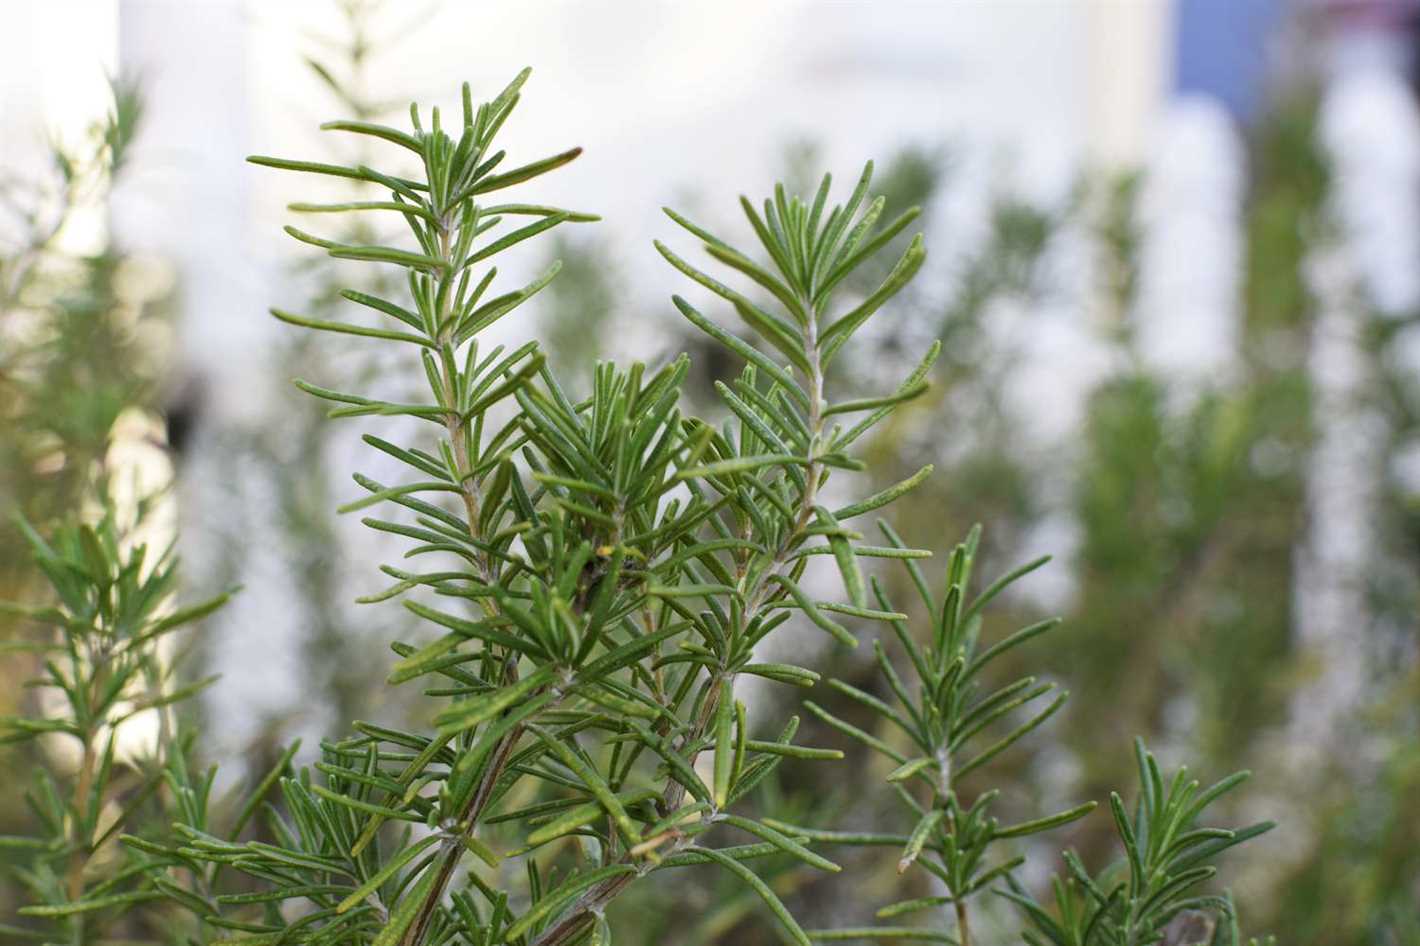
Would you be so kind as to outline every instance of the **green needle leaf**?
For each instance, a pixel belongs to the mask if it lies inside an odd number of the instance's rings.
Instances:
[[[1097,802],[1090,801],[1053,815],[1002,828],[998,828],[993,831],[993,836],[1003,838],[1027,836],[1069,823],[1083,817],[1093,811],[1097,806]]]
[[[475,727],[496,716],[536,691],[548,685],[555,678],[556,668],[550,665],[541,667],[512,685],[501,688],[490,694],[476,697],[460,702],[435,717],[441,735],[456,733]]]
[[[439,835],[431,835],[407,847],[393,857],[354,891],[336,906],[336,913],[344,913],[374,893],[404,867],[426,850],[440,841]]]
[[[425,901],[433,887],[439,872],[434,869],[425,869],[418,881],[411,889],[407,890],[394,911],[389,915],[389,920],[372,942],[372,946],[396,946],[422,909]]]
[[[794,581],[784,576],[775,574],[772,578],[788,592],[793,600],[815,625],[826,631],[846,646],[856,648],[858,644],[857,639],[839,624],[826,616]]]
[[[917,860],[934,830],[941,821],[945,813],[942,809],[931,809],[918,822],[909,836],[907,844],[897,864],[897,874],[903,874]]]
[[[635,874],[637,869],[630,865],[612,865],[575,875],[556,889],[546,894],[517,921],[506,930],[503,935],[506,941],[512,941],[528,932],[544,919],[552,916],[569,904],[582,892],[610,879]]]
[[[641,841],[640,832],[617,796],[611,789],[601,775],[590,766],[562,740],[551,735],[537,727],[529,726],[542,741],[568,768],[572,770],[608,813],[628,847],[633,847]]]
[[[715,716],[714,787],[714,802],[717,809],[724,807],[729,796],[735,751],[733,732],[734,718],[734,696],[731,682],[727,679],[721,682]]]
[[[695,853],[717,863],[738,877],[754,890],[780,922],[793,940],[801,946],[811,946],[809,938],[770,888],[754,872],[737,860],[715,849],[699,847],[690,848]]]
[[[428,348],[435,348],[435,343],[421,336],[372,327],[362,326],[304,317],[273,308],[269,310],[272,315],[283,322],[311,329],[414,344]]]

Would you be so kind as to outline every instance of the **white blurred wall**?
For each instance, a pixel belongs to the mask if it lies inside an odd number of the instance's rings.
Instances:
[[[106,76],[115,73],[117,57],[117,0],[0,0],[0,144],[0,181],[34,182],[48,171],[46,142],[52,140],[74,147],[82,140],[88,127],[107,106]],[[103,221],[100,213],[80,213],[66,233],[59,235],[63,245],[78,251],[92,251],[103,243]],[[4,231],[5,224],[0,222],[0,242],[18,236]]]

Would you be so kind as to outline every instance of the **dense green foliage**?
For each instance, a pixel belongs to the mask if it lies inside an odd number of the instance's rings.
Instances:
[[[211,774],[194,775],[185,740],[163,739],[165,762],[137,766],[163,782],[172,828],[145,833],[135,819],[97,820],[112,763],[82,763],[46,820],[58,840],[37,844],[40,863],[67,858],[70,881],[59,888],[37,867],[38,917],[59,920],[72,943],[100,942],[86,921],[131,902],[164,899],[163,936],[178,941],[243,944],[563,944],[611,941],[605,908],[638,880],[659,872],[715,866],[754,891],[791,939],[905,938],[970,943],[967,903],[990,889],[1023,906],[1031,942],[1133,946],[1158,942],[1180,918],[1206,917],[1209,943],[1237,941],[1230,900],[1193,891],[1213,874],[1208,859],[1267,826],[1235,832],[1198,825],[1203,809],[1239,776],[1202,792],[1181,773],[1166,788],[1155,761],[1139,747],[1140,795],[1134,818],[1111,796],[1128,875],[1091,874],[1073,857],[1053,915],[1011,881],[1022,856],[1006,843],[1086,816],[1092,803],[1002,826],[989,811],[996,793],[976,787],[980,769],[1052,716],[1064,701],[1031,676],[987,684],[983,671],[1054,624],[1038,623],[988,645],[982,638],[982,608],[1034,563],[970,597],[976,534],[950,556],[941,593],[933,595],[913,560],[928,557],[884,525],[888,545],[869,545],[852,521],[888,506],[930,477],[930,465],[881,488],[857,488],[863,438],[927,388],[938,345],[888,391],[860,391],[843,370],[859,329],[905,289],[926,258],[920,234],[884,253],[919,215],[913,208],[885,220],[868,165],[843,204],[830,205],[830,177],[805,199],[779,188],[761,205],[741,202],[758,247],[748,254],[670,210],[737,290],[658,241],[660,255],[749,329],[744,337],[678,295],[673,304],[689,323],[745,364],[734,379],[714,383],[726,419],[718,427],[681,410],[688,364],[597,366],[587,398],[570,398],[534,341],[509,350],[488,340],[491,327],[549,285],[557,266],[514,289],[493,289],[505,252],[566,223],[592,223],[594,215],[487,197],[566,165],[579,148],[508,169],[493,141],[518,103],[526,74],[476,108],[466,86],[460,123],[412,107],[408,132],[359,118],[324,125],[392,146],[390,170],[260,156],[254,164],[369,183],[382,199],[291,206],[308,215],[370,211],[405,223],[410,239],[400,246],[333,240],[288,226],[287,233],[337,259],[398,267],[408,291],[399,300],[348,288],[343,299],[390,322],[272,312],[296,327],[356,337],[420,365],[428,390],[401,402],[297,381],[337,417],[415,423],[428,437],[402,445],[368,432],[364,442],[403,471],[401,483],[354,475],[363,493],[342,511],[396,506],[395,518],[365,518],[369,528],[409,539],[408,557],[435,564],[382,568],[393,584],[362,599],[376,605],[398,597],[421,622],[419,639],[397,643],[389,683],[420,688],[430,723],[415,729],[357,721],[353,736],[325,741],[313,768],[291,768],[292,751],[237,804],[218,805]],[[810,712],[897,762],[889,781],[915,822],[907,834],[861,838],[747,813],[743,801],[787,759],[833,760],[840,752],[795,744],[799,719],[752,720],[735,687],[745,675],[796,688],[818,683],[813,669],[759,659],[760,645],[802,623],[852,647],[855,628],[891,630],[905,654],[910,685],[880,647],[876,662],[901,709],[843,682],[834,688],[902,730],[908,753],[809,703]],[[192,690],[168,685],[158,635],[209,607],[158,617],[171,572],[147,569],[108,524],[49,547],[33,539],[64,606],[53,623],[72,668],[52,670],[44,686],[70,694],[71,717],[11,722],[20,731],[55,729],[80,738],[85,760],[113,758],[96,741],[119,721],[140,677],[153,692],[130,707],[160,707]],[[840,869],[810,845],[831,842],[900,845],[899,871],[918,864],[945,885],[945,896],[893,905],[885,915],[951,904],[950,924],[806,932],[753,867],[758,858],[783,855],[822,872]],[[873,559],[903,560],[929,620],[920,635],[868,573]],[[82,859],[122,832],[133,865],[90,887]],[[817,563],[830,565],[843,592],[822,601]]]
[[[0,925],[0,931],[17,938],[76,943],[110,942],[132,906],[164,897],[163,859],[147,856],[148,843],[131,848],[117,844],[119,833],[143,825],[150,837],[167,838],[173,814],[161,789],[164,779],[183,778],[184,750],[173,746],[179,732],[171,708],[211,683],[213,678],[182,682],[169,639],[224,603],[226,595],[176,611],[171,606],[177,572],[170,551],[150,558],[146,546],[129,544],[109,512],[96,525],[67,528],[49,543],[24,525],[34,563],[49,581],[54,605],[14,609],[49,632],[32,643],[18,642],[7,651],[37,655],[43,674],[28,684],[59,696],[61,703],[38,717],[0,717],[0,739],[9,744],[66,736],[78,743],[78,758],[67,778],[37,765],[26,800],[42,833],[35,837],[0,837],[0,846],[17,852],[22,859],[16,870],[30,901],[18,911],[41,925],[31,928]]]

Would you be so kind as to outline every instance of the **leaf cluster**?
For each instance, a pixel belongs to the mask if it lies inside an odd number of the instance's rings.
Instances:
[[[897,848],[899,874],[915,865],[929,872],[945,888],[945,894],[897,902],[877,911],[880,919],[891,919],[946,905],[955,911],[959,940],[966,943],[966,906],[973,897],[1009,875],[1025,861],[1023,855],[995,854],[1005,840],[1036,834],[1081,818],[1095,808],[1093,801],[1029,821],[1003,825],[990,812],[998,790],[967,794],[968,778],[1051,718],[1066,701],[1053,683],[1026,676],[1003,683],[992,681],[995,661],[1057,625],[1053,620],[1032,624],[991,643],[983,639],[983,614],[988,604],[1013,583],[1049,561],[1043,557],[1013,571],[971,594],[980,536],[978,528],[953,550],[936,593],[913,558],[903,560],[928,624],[925,640],[919,641],[903,615],[888,622],[909,663],[907,679],[894,666],[881,642],[875,642],[874,657],[893,704],[840,679],[828,685],[875,716],[893,735],[888,739],[847,722],[812,701],[806,707],[829,725],[889,759],[895,766],[886,779],[912,819],[910,829],[902,835],[804,831],[812,839],[833,844]],[[918,927],[887,927],[853,930],[854,937],[921,938],[928,932]],[[893,608],[880,581],[872,581],[875,603],[886,612]],[[892,526],[880,523],[891,549],[907,552]],[[824,930],[819,938],[844,938],[844,930]]]
[[[1022,907],[1033,928],[1022,933],[1029,946],[1090,946],[1096,944],[1131,946],[1161,942],[1182,917],[1205,916],[1211,933],[1205,941],[1216,946],[1233,946],[1242,942],[1236,926],[1236,911],[1229,896],[1197,891],[1218,872],[1213,862],[1223,852],[1271,830],[1273,822],[1262,822],[1236,830],[1202,825],[1199,821],[1209,806],[1248,779],[1249,772],[1237,772],[1204,789],[1182,766],[1167,783],[1154,756],[1136,739],[1135,749],[1140,785],[1138,798],[1131,815],[1117,793],[1110,794],[1110,809],[1124,854],[1123,863],[1092,876],[1074,852],[1064,853],[1067,877],[1053,879],[1054,916],[1015,885],[1001,893]]]
[[[1055,715],[1068,698],[1051,683],[1028,675],[988,686],[1000,658],[1056,627],[1057,620],[1040,621],[990,642],[981,639],[985,607],[1017,581],[1044,565],[1049,558],[1038,558],[998,578],[973,596],[969,591],[981,533],[978,527],[952,552],[936,596],[915,561],[904,561],[928,621],[927,640],[919,642],[903,620],[890,622],[908,663],[906,681],[879,643],[874,648],[880,674],[896,705],[840,680],[829,685],[865,708],[898,734],[891,741],[849,723],[810,702],[808,708],[827,723],[895,763],[887,780],[913,820],[911,829],[902,835],[815,831],[769,822],[823,843],[899,848],[898,873],[917,865],[934,876],[946,893],[896,902],[877,911],[879,919],[891,919],[947,906],[954,912],[955,937],[916,925],[816,931],[817,939],[939,939],[965,945],[971,942],[968,907],[973,897],[987,890],[1014,901],[1032,927],[1021,934],[1029,946],[1144,946],[1162,941],[1181,916],[1206,918],[1210,944],[1238,943],[1234,908],[1227,896],[1196,892],[1217,873],[1211,861],[1226,850],[1270,830],[1270,821],[1236,831],[1197,825],[1206,807],[1247,779],[1247,772],[1236,773],[1205,790],[1181,768],[1167,785],[1152,754],[1135,742],[1142,790],[1132,818],[1116,793],[1110,795],[1110,808],[1126,854],[1127,876],[1117,880],[1113,869],[1093,878],[1075,853],[1065,852],[1068,879],[1053,881],[1054,911],[1032,899],[1013,875],[1026,859],[1002,842],[1039,834],[1083,818],[1097,807],[1093,801],[1019,823],[1003,825],[989,813],[1000,792],[994,788],[966,796],[967,779]],[[875,579],[873,586],[878,605],[890,609],[887,595]],[[881,525],[894,549],[903,544],[887,523]],[[899,750],[904,738],[912,750]]]
[[[154,861],[141,852],[118,845],[121,832],[138,829],[164,831],[170,816],[161,792],[166,754],[180,741],[170,709],[214,680],[181,681],[175,637],[224,603],[227,594],[184,608],[172,609],[177,564],[169,551],[151,556],[146,546],[129,543],[110,511],[95,524],[66,528],[46,542],[26,522],[19,523],[36,566],[48,581],[55,605],[39,607],[7,605],[5,609],[46,630],[43,635],[10,643],[5,650],[32,656],[40,671],[26,686],[40,695],[40,714],[0,718],[0,744],[34,743],[38,761],[26,799],[39,832],[35,837],[0,837],[0,847],[22,855],[14,870],[30,901],[18,913],[38,925],[2,928],[14,937],[86,943],[104,935],[136,905],[164,898]],[[74,747],[72,767],[60,762]]]
[[[838,869],[793,834],[736,814],[733,807],[786,757],[831,758],[839,754],[794,744],[795,719],[760,737],[733,691],[741,673],[808,687],[818,675],[800,666],[756,661],[756,646],[798,612],[845,644],[854,641],[838,616],[891,621],[902,616],[870,607],[858,558],[926,554],[867,545],[842,521],[885,505],[926,476],[834,509],[821,498],[830,472],[861,469],[848,448],[898,404],[920,393],[935,350],[895,392],[872,400],[831,402],[827,368],[855,331],[910,280],[924,257],[919,236],[875,291],[840,306],[833,289],[913,218],[876,227],[882,201],[868,201],[869,167],[844,205],[829,208],[830,178],[808,202],[778,191],[761,213],[744,204],[768,263],[760,263],[670,211],[719,261],[769,295],[762,305],[662,249],[671,263],[732,306],[754,334],[746,341],[676,296],[684,317],[747,361],[736,382],[720,387],[730,418],[718,426],[681,413],[684,358],[657,367],[598,365],[589,398],[571,399],[533,342],[507,350],[477,336],[549,283],[557,268],[510,292],[493,289],[500,255],[563,223],[595,220],[594,216],[526,203],[484,203],[485,196],[555,170],[577,156],[577,148],[506,171],[493,141],[520,99],[525,74],[477,108],[465,86],[461,129],[446,131],[441,114],[412,108],[410,131],[359,121],[331,122],[326,129],[374,137],[412,158],[415,170],[397,173],[260,156],[254,164],[372,182],[388,190],[388,200],[291,207],[301,213],[388,212],[405,220],[413,246],[352,246],[287,227],[287,233],[336,257],[402,268],[409,294],[399,301],[347,290],[346,300],[391,321],[378,324],[273,313],[287,323],[417,350],[428,387],[424,399],[398,403],[298,381],[299,387],[334,404],[332,417],[409,417],[432,426],[432,442],[399,444],[369,432],[364,441],[408,474],[395,484],[356,475],[363,492],[342,509],[393,508],[404,515],[363,520],[373,529],[409,539],[407,558],[438,560],[423,570],[384,566],[393,584],[363,600],[397,598],[434,633],[429,640],[395,644],[392,685],[416,684],[436,707],[424,731],[357,722],[354,736],[324,744],[320,763],[278,781],[284,802],[265,813],[272,841],[233,841],[204,833],[193,817],[166,854],[201,877],[225,867],[262,885],[259,895],[196,892],[184,903],[235,943],[567,943],[605,939],[604,907],[635,879],[656,871],[715,864],[755,889],[798,942],[807,937],[745,860],[780,853],[822,870]],[[847,603],[814,600],[801,583],[811,558],[831,555],[843,580]],[[740,833],[748,843],[712,847],[704,838],[714,828]],[[525,885],[508,886],[509,863],[521,863]],[[277,906],[297,897],[306,907],[294,912]],[[829,421],[837,415],[860,415],[851,426]]]

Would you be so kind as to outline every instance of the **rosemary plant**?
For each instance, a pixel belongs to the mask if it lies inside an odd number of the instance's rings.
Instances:
[[[1123,861],[1092,877],[1074,852],[1064,853],[1068,879],[1053,878],[1054,916],[1031,898],[1008,876],[1010,889],[999,891],[1022,907],[1032,927],[1021,934],[1029,946],[1088,946],[1092,944],[1208,943],[1217,946],[1237,946],[1242,942],[1231,896],[1201,893],[1196,889],[1217,874],[1213,860],[1224,851],[1272,829],[1272,822],[1261,822],[1238,830],[1201,826],[1198,820],[1212,803],[1247,779],[1249,772],[1237,772],[1204,789],[1182,766],[1167,783],[1153,755],[1136,739],[1135,748],[1140,785],[1133,816],[1128,814],[1118,793],[1110,794],[1110,807],[1123,851]]]
[[[479,334],[548,284],[555,267],[523,287],[494,294],[495,258],[551,228],[596,217],[529,203],[485,203],[487,196],[555,169],[577,157],[579,148],[505,171],[492,143],[518,101],[527,73],[477,108],[465,86],[461,125],[450,134],[439,111],[411,110],[412,132],[350,120],[324,127],[378,138],[414,157],[406,175],[259,156],[255,164],[376,182],[390,199],[335,205],[293,204],[299,212],[371,211],[398,214],[409,226],[413,248],[342,245],[288,226],[287,232],[340,258],[395,265],[407,272],[407,304],[348,291],[348,300],[393,319],[398,329],[273,312],[287,323],[417,349],[430,390],[419,402],[394,403],[297,382],[306,392],[335,403],[333,416],[407,416],[430,423],[431,441],[403,446],[368,433],[366,443],[410,469],[415,478],[392,486],[357,475],[364,494],[345,511],[394,504],[413,520],[366,519],[368,526],[410,538],[412,556],[441,555],[436,571],[384,568],[395,584],[368,600],[431,592],[450,604],[404,601],[440,635],[431,642],[395,645],[394,685],[417,681],[441,707],[426,731],[402,731],[359,722],[352,738],[326,744],[316,770],[283,781],[284,811],[272,813],[275,844],[220,839],[189,825],[169,856],[199,875],[220,864],[262,881],[263,893],[211,896],[194,888],[188,904],[239,943],[567,943],[607,940],[603,908],[639,876],[701,864],[719,865],[757,890],[797,942],[808,937],[744,861],[766,851],[787,852],[822,870],[835,866],[788,834],[735,813],[733,805],[784,758],[836,755],[794,745],[795,719],[770,739],[754,739],[734,682],[742,673],[805,686],[817,676],[801,666],[756,662],[754,648],[797,611],[846,644],[854,641],[835,613],[871,619],[895,617],[869,607],[858,557],[925,554],[864,545],[842,522],[885,505],[920,479],[834,509],[820,497],[830,471],[856,469],[848,448],[899,403],[921,392],[935,350],[897,391],[871,400],[833,403],[828,368],[854,332],[908,282],[925,255],[918,237],[874,293],[841,305],[834,287],[912,220],[912,213],[875,230],[882,203],[867,200],[869,167],[844,206],[828,207],[829,178],[808,202],[778,191],[761,212],[744,205],[771,264],[767,269],[673,212],[715,260],[766,290],[774,304],[762,306],[657,245],[669,262],[730,305],[781,364],[676,297],[684,317],[748,362],[739,379],[720,388],[733,419],[719,428],[679,413],[684,358],[660,368],[598,366],[590,399],[570,402],[533,343],[509,351],[481,344]],[[833,557],[849,602],[817,602],[799,581],[817,555]],[[716,827],[751,841],[728,849],[704,843]],[[522,862],[528,893],[511,889],[506,861]],[[275,904],[306,900],[312,908],[288,913]],[[862,416],[845,430],[836,416]]]
[[[827,832],[775,823],[782,830],[823,842],[900,848],[898,874],[917,864],[931,873],[945,888],[944,895],[899,902],[879,910],[879,917],[890,918],[949,904],[955,916],[955,940],[965,946],[971,942],[969,908],[973,896],[1006,877],[1025,860],[1023,856],[995,856],[1000,841],[1035,834],[1083,817],[1096,807],[1091,801],[1049,816],[1002,827],[989,811],[999,791],[981,792],[968,804],[963,801],[962,782],[1046,721],[1064,705],[1066,693],[1054,694],[1055,684],[1027,676],[993,688],[983,684],[994,661],[1056,626],[1054,619],[1033,624],[987,647],[981,640],[982,614],[986,605],[1014,581],[1041,566],[1047,559],[1038,559],[986,587],[976,598],[968,598],[980,533],[977,529],[951,553],[941,596],[934,595],[918,565],[909,559],[905,563],[931,625],[927,639],[920,645],[904,619],[889,622],[910,663],[913,687],[899,675],[881,643],[875,642],[875,660],[899,706],[894,707],[866,691],[835,679],[828,685],[862,705],[908,738],[911,754],[843,720],[811,702],[806,707],[830,725],[891,759],[896,766],[887,778],[915,821],[906,835]],[[909,934],[909,927],[822,932],[822,938],[882,937]],[[994,724],[1043,701],[1044,705],[1000,734]],[[876,603],[886,612],[894,610],[876,577],[872,583]],[[881,526],[892,548],[904,548],[896,532],[885,523]]]
[[[50,584],[56,605],[36,608],[6,607],[48,630],[40,640],[14,642],[5,649],[37,654],[43,671],[29,686],[60,698],[41,714],[0,718],[0,743],[54,741],[36,749],[33,783],[26,797],[41,835],[33,837],[2,837],[0,846],[22,856],[15,870],[31,901],[18,912],[33,925],[0,925],[0,932],[18,939],[75,945],[125,939],[134,906],[164,898],[163,861],[117,842],[122,831],[139,831],[162,839],[176,815],[160,785],[181,771],[185,755],[171,708],[212,681],[178,682],[172,637],[224,603],[226,594],[183,610],[171,608],[177,566],[169,552],[150,558],[146,546],[129,543],[110,511],[96,525],[64,529],[49,543],[21,522],[33,559]],[[62,751],[78,745],[69,766]]]
[[[1135,742],[1142,791],[1132,819],[1115,793],[1109,802],[1124,850],[1127,875],[1120,880],[1114,868],[1093,878],[1073,852],[1064,855],[1070,879],[1054,882],[1055,914],[1031,900],[1012,874],[1026,859],[1003,842],[1038,834],[1082,818],[1097,806],[1093,801],[1016,824],[1002,825],[990,812],[1000,793],[994,788],[969,794],[970,777],[1055,715],[1069,696],[1031,675],[987,685],[1002,657],[1057,627],[1057,619],[1038,622],[989,643],[983,639],[983,613],[996,596],[1049,561],[1045,556],[1013,570],[972,596],[972,576],[981,532],[978,527],[950,555],[939,595],[934,595],[919,566],[909,559],[904,563],[931,626],[922,644],[902,619],[888,621],[907,658],[908,681],[899,674],[881,644],[875,642],[875,659],[896,706],[847,683],[832,679],[829,685],[867,708],[898,736],[890,741],[855,726],[808,702],[807,708],[830,725],[892,760],[896,766],[886,778],[909,813],[911,828],[906,834],[825,831],[768,820],[770,825],[790,835],[822,843],[899,849],[898,873],[916,866],[930,873],[944,893],[896,902],[877,911],[880,919],[891,919],[945,907],[953,913],[952,934],[929,927],[886,926],[816,931],[813,937],[824,940],[905,938],[970,945],[974,940],[969,919],[973,902],[983,893],[995,892],[1017,903],[1033,927],[1020,934],[1029,946],[1135,946],[1162,942],[1232,945],[1237,942],[1235,913],[1228,898],[1194,892],[1217,872],[1209,862],[1225,850],[1271,829],[1267,821],[1237,831],[1198,826],[1198,819],[1212,802],[1248,778],[1242,771],[1203,791],[1181,768],[1166,787],[1154,757]],[[1201,923],[1209,934],[1200,938],[1166,938],[1179,919]],[[892,605],[876,577],[872,585],[878,607],[892,613]],[[904,549],[898,534],[885,523],[881,526],[892,548]],[[898,750],[904,736],[910,749]]]
[[[231,816],[212,802],[212,773],[194,776],[179,745],[164,774],[173,830],[124,836],[134,866],[89,890],[84,859],[122,828],[98,817],[113,754],[93,694],[115,699],[111,676],[154,678],[137,706],[165,706],[193,689],[167,685],[152,657],[128,671],[121,659],[216,602],[151,623],[156,592],[103,528],[39,553],[65,606],[55,617],[68,647],[96,636],[46,681],[71,696],[72,721],[12,723],[19,733],[67,731],[85,746],[73,803],[44,809],[60,840],[37,848],[42,859],[67,858],[68,884],[36,870],[37,916],[91,917],[135,899],[166,898],[172,939],[237,946],[565,946],[610,943],[607,906],[649,873],[713,866],[755,891],[792,941],[900,938],[970,943],[969,904],[993,887],[1021,905],[1036,928],[1026,940],[1085,946],[1146,946],[1184,911],[1230,914],[1226,899],[1183,897],[1209,874],[1202,862],[1266,826],[1236,833],[1193,826],[1203,807],[1237,779],[1203,793],[1179,776],[1167,788],[1141,747],[1144,794],[1133,822],[1111,801],[1130,861],[1127,881],[1091,877],[1072,859],[1057,918],[1031,901],[1010,876],[1021,861],[1002,844],[1085,816],[1092,803],[1003,828],[990,813],[994,792],[964,795],[966,779],[1058,711],[1065,698],[1031,677],[991,689],[983,683],[998,658],[1053,626],[1038,623],[988,646],[981,639],[982,609],[1035,562],[968,598],[977,534],[950,556],[943,594],[934,598],[914,560],[925,557],[884,524],[887,545],[871,545],[848,523],[889,504],[925,480],[930,467],[867,497],[828,479],[864,469],[854,445],[902,404],[924,392],[938,345],[891,392],[844,401],[834,361],[858,330],[910,282],[925,257],[920,233],[886,266],[879,253],[917,217],[914,209],[882,225],[883,199],[869,199],[870,163],[843,204],[831,206],[829,177],[805,200],[779,189],[760,206],[741,200],[764,263],[668,209],[739,291],[658,241],[660,255],[744,323],[746,339],[678,295],[672,301],[688,322],[745,363],[737,378],[716,385],[727,418],[716,426],[680,411],[685,357],[660,367],[597,365],[589,398],[570,399],[534,341],[508,350],[482,335],[551,282],[556,266],[519,288],[494,290],[497,265],[522,242],[594,215],[490,196],[568,164],[580,148],[507,169],[495,139],[518,103],[527,72],[477,107],[465,85],[459,123],[412,106],[410,131],[354,119],[323,127],[373,138],[404,162],[387,170],[254,156],[257,165],[373,183],[388,199],[291,206],[298,213],[379,212],[408,226],[406,246],[355,245],[285,228],[335,258],[398,267],[408,291],[401,300],[348,289],[343,298],[391,324],[272,312],[294,326],[367,339],[390,354],[415,352],[428,391],[402,402],[296,382],[340,417],[412,419],[429,436],[401,445],[370,431],[363,440],[404,472],[393,484],[356,474],[362,494],[342,509],[394,508],[393,518],[365,518],[371,528],[407,538],[423,568],[383,566],[392,584],[362,601],[402,600],[428,633],[396,644],[389,684],[419,686],[430,705],[429,725],[411,730],[359,721],[348,738],[325,741],[313,767],[293,769],[294,746]],[[820,679],[811,668],[757,659],[759,646],[797,614],[845,646],[857,644],[846,623],[885,622],[903,646],[917,681],[910,688],[878,646],[877,662],[901,709],[845,684],[833,685],[904,731],[908,753],[809,704],[809,710],[898,763],[890,779],[916,822],[905,836],[847,836],[745,814],[740,802],[786,758],[835,759],[841,753],[795,744],[796,717],[757,734],[735,685],[745,675],[808,688]],[[808,845],[817,841],[901,845],[899,870],[920,864],[944,886],[946,895],[890,906],[885,916],[950,905],[954,932],[907,926],[806,933],[751,864],[773,854],[825,872],[840,868]],[[865,557],[903,560],[932,620],[924,645],[861,565]],[[818,600],[807,570],[817,558],[837,571],[843,600]],[[871,262],[881,277],[860,292],[848,278]],[[1015,710],[1046,704],[1013,724]]]

